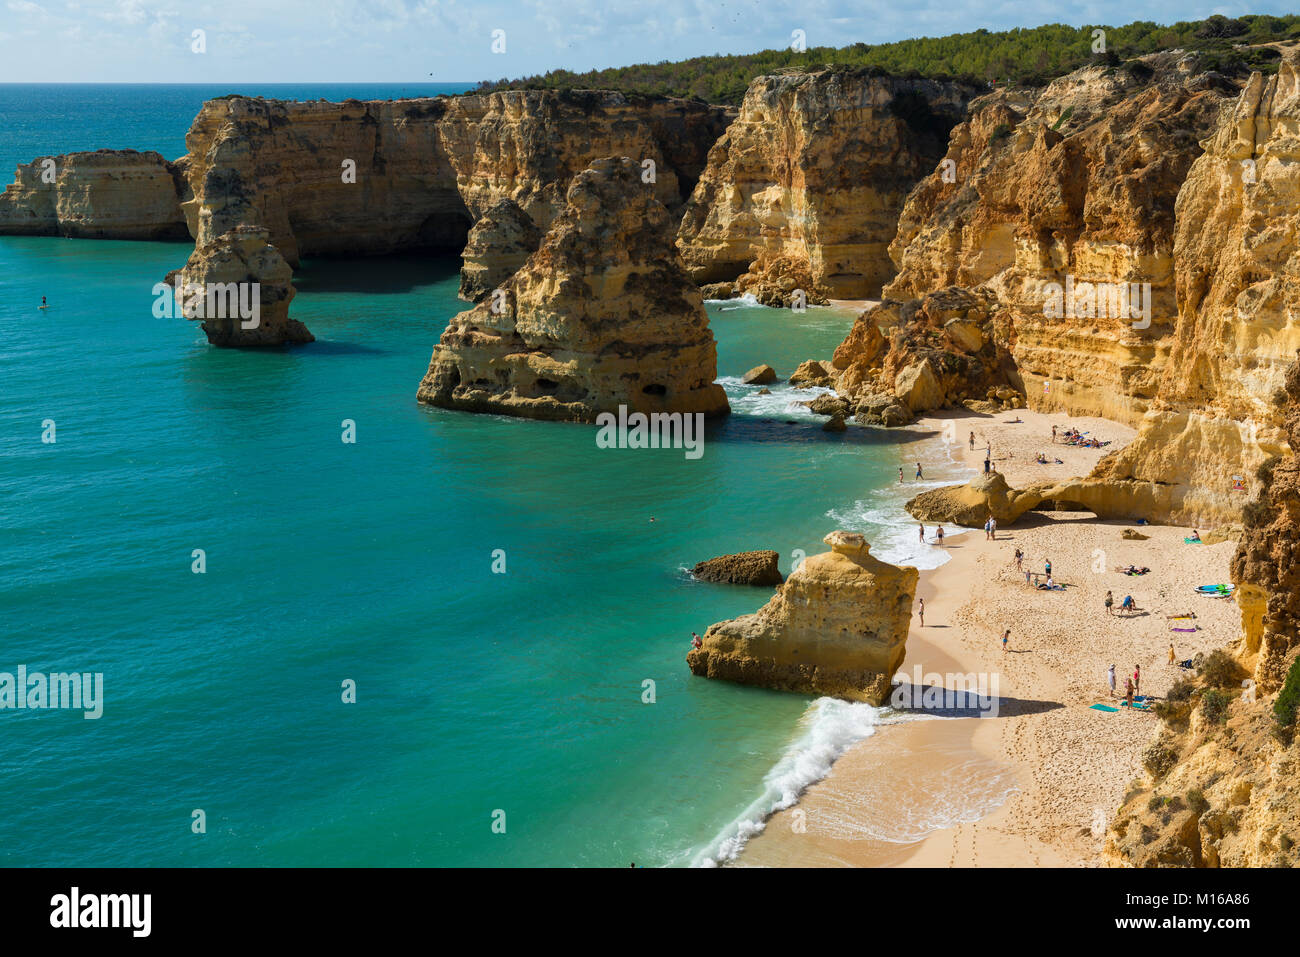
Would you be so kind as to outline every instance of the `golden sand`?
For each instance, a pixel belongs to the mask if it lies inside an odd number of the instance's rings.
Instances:
[[[997,715],[983,718],[926,718],[888,725],[841,757],[828,776],[808,789],[796,806],[776,814],[736,861],[740,866],[1097,866],[1106,819],[1141,772],[1140,757],[1155,733],[1157,719],[1150,713],[1096,711],[1088,706],[1111,701],[1106,668],[1115,663],[1121,696],[1125,678],[1141,665],[1143,692],[1162,696],[1182,672],[1167,663],[1171,640],[1179,661],[1224,645],[1236,637],[1240,621],[1234,602],[1196,595],[1195,585],[1225,581],[1234,544],[1186,545],[1187,528],[1141,526],[1149,541],[1124,540],[1121,531],[1136,524],[1098,520],[1089,513],[1031,513],[989,542],[980,529],[949,537],[950,562],[922,574],[918,595],[926,600],[925,627],[913,619],[904,673],[984,674],[998,682]],[[1130,441],[1134,430],[1105,420],[1021,412],[921,420],[937,436],[956,434],[970,464],[982,463],[987,443],[992,443],[995,466],[1014,485],[1085,474],[1100,457]],[[1099,451],[1050,444],[1051,425],[1081,429],[1114,441]],[[1025,551],[1024,567],[1041,572],[1050,558],[1055,579],[1068,585],[1065,592],[1044,592],[1027,585],[1013,560],[1016,547]],[[1106,615],[1103,599],[1109,589],[1118,603],[1131,593],[1140,611],[1132,616]],[[1195,611],[1198,632],[1172,632],[1168,616]],[[1151,567],[1151,574],[1132,578],[1114,569],[1131,564]],[[1038,451],[1065,464],[1036,465]],[[1011,628],[1007,653],[1001,649],[1000,635]],[[970,452],[967,433],[974,429],[977,447]],[[916,458],[916,450],[903,448],[903,459]]]

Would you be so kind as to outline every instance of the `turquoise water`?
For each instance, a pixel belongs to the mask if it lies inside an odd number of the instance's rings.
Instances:
[[[800,359],[828,356],[852,322],[848,313],[710,305],[721,374],[737,413],[708,429],[703,459],[687,461],[681,450],[599,450],[594,428],[429,410],[413,400],[433,344],[455,311],[458,260],[413,256],[355,262],[304,262],[293,310],[319,340],[307,347],[261,352],[210,349],[196,324],[152,317],[152,285],[187,257],[187,245],[0,237],[0,621],[0,669],[103,672],[105,705],[97,722],[70,711],[0,711],[0,865],[665,865],[713,857],[718,841],[795,779],[763,780],[799,738],[810,699],[691,678],[684,663],[691,631],[760,606],[766,592],[695,583],[683,570],[702,558],[753,547],[812,553],[833,526],[862,528],[898,557],[910,530],[896,525],[898,442],[916,435],[860,429],[832,436],[790,401],[810,395],[779,387],[767,398],[733,378],[762,361],[787,374]],[[869,734],[873,715],[857,711],[848,738]],[[206,575],[191,572],[192,550],[206,551]],[[207,834],[191,833],[193,810],[206,812]],[[356,422],[356,444],[341,441],[343,419]],[[356,704],[340,700],[343,681],[356,681]],[[56,443],[41,443],[45,420],[56,422]],[[642,703],[645,680],[655,681],[655,703]]]

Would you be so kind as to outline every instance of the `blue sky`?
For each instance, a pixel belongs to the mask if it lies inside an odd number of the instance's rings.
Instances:
[[[881,42],[984,28],[999,29],[1048,23],[1125,23],[1140,19],[1167,22],[1223,14],[1291,12],[1280,2],[1245,4],[1118,0],[1073,4],[1035,0],[912,0],[502,0],[19,0],[0,0],[0,82],[452,82],[520,76],[555,68],[586,69],[715,53],[738,53],[788,45],[793,30],[804,29],[809,46]],[[493,30],[505,30],[505,53],[492,53]],[[195,30],[203,30],[206,52],[192,52]]]

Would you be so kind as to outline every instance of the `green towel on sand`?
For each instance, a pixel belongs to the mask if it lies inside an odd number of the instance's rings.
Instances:
[[[1091,706],[1091,709],[1108,712],[1116,712],[1120,709],[1099,703]]]

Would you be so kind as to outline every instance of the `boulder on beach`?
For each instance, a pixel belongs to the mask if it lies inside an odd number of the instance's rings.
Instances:
[[[1145,541],[1149,539],[1149,536],[1141,533],[1131,528],[1125,528],[1121,533],[1121,538],[1125,540]]]
[[[721,556],[697,563],[691,571],[697,580],[719,583],[764,586],[778,586],[785,580],[778,567],[778,553],[773,550],[757,550]]]
[[[845,432],[847,429],[846,421],[842,412],[835,412],[822,426],[823,431],[832,432]]]
[[[789,384],[800,388],[819,387],[831,387],[834,383],[834,379],[826,368],[821,362],[814,360],[806,360],[799,365],[789,380]]]

